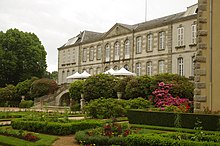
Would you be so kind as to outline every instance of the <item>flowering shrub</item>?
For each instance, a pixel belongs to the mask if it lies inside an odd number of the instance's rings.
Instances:
[[[36,136],[35,136],[31,133],[26,133],[28,134],[24,135],[24,139],[28,141],[32,141],[33,142],[38,140],[40,139]]]
[[[169,92],[173,85],[171,84],[166,84],[163,82],[161,82],[157,85],[160,87],[151,93],[155,96],[154,97],[152,96],[149,97],[149,100],[154,103],[157,108],[161,108],[161,110],[166,110],[166,109],[170,111],[170,109],[174,108],[172,106],[174,106],[178,107],[179,110],[183,112],[188,112],[190,108],[190,103],[189,99],[185,98],[181,98],[177,96],[178,97],[173,97]],[[173,108],[169,108],[170,106]]]

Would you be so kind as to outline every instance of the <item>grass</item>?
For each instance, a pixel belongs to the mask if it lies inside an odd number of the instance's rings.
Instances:
[[[35,135],[39,138],[41,139],[35,142],[32,142],[17,138],[12,136],[8,136],[0,135],[0,146],[2,143],[2,145],[19,146],[48,146],[52,145],[52,144],[57,138],[57,136],[43,134],[35,133]],[[18,130],[10,129],[14,131],[20,131]]]

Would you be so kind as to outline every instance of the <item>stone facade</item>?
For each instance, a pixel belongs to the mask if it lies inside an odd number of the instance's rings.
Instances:
[[[220,93],[219,95],[220,79],[219,77],[220,73],[219,57],[220,51],[219,47],[220,45],[219,41],[220,33],[220,22],[219,18],[220,10],[219,8],[220,2],[219,0],[198,0],[198,13],[197,17],[198,21],[198,42],[197,46],[196,59],[195,82],[196,88],[194,92],[194,111],[199,112],[207,108],[211,111],[220,111]]]
[[[105,33],[99,33],[87,31],[83,31],[78,35],[69,40],[62,47],[58,48],[58,84],[61,84],[72,81],[65,78],[77,71],[81,73],[84,69],[91,74],[96,74],[101,73],[111,68],[116,69],[123,67],[127,68],[129,71],[137,73],[137,75],[154,75],[160,73],[175,73],[183,75],[187,77],[194,76],[194,72],[193,69],[197,66],[194,63],[194,58],[196,55],[196,42],[192,43],[192,25],[197,25],[197,5],[189,6],[186,11],[172,15],[141,23],[133,25],[130,25],[117,23],[109,30]],[[183,45],[176,45],[180,40]],[[180,27],[184,28],[180,33],[179,29]],[[205,35],[205,32],[201,32],[201,35]],[[182,57],[181,61],[177,60]]]

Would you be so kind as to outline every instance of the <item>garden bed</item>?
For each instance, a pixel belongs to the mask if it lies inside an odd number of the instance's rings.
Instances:
[[[5,126],[0,128],[0,145],[7,145],[14,146],[23,145],[34,146],[45,145],[43,146],[51,145],[57,138],[56,136],[52,136],[43,134],[28,132],[29,131],[17,130],[11,128],[13,127]]]

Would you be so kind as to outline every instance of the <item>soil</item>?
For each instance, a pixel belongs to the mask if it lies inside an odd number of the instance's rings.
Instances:
[[[75,139],[74,135],[70,135],[66,136],[60,136],[58,137],[59,139],[55,141],[52,145],[53,146],[80,146]]]

